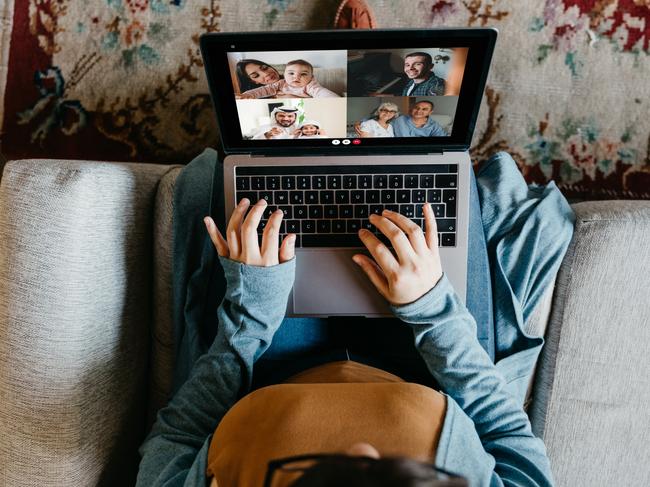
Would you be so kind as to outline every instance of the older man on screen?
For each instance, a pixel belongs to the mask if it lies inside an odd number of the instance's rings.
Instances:
[[[431,117],[434,107],[433,102],[426,100],[417,102],[409,111],[409,114],[400,116],[392,122],[392,125],[395,137],[427,137],[448,136],[449,134],[436,122]]]

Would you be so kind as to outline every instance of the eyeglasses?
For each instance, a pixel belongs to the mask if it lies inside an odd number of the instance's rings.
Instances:
[[[384,112],[397,113],[397,111],[395,110],[391,110],[383,108],[379,109],[380,112]]]
[[[382,463],[382,459],[360,456],[352,456],[340,454],[310,454],[290,457],[269,461],[264,482],[264,487],[287,487],[304,475],[310,469],[320,464],[329,464],[334,466],[360,469],[370,471]],[[450,472],[438,468],[431,464],[412,460],[432,472],[431,480],[439,481],[446,487],[465,487],[469,485],[464,478]]]

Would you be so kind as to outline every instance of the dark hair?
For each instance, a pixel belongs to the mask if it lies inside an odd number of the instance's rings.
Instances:
[[[252,81],[248,75],[245,70],[249,64],[256,64],[260,66],[268,66],[277,71],[276,69],[269,64],[255,59],[243,59],[236,64],[236,74],[238,78],[240,86],[240,89],[242,93],[251,89],[258,87],[258,85]],[[282,78],[279,72],[278,75]]]
[[[375,460],[366,465],[354,462],[346,462],[339,459],[329,459],[321,461],[306,471],[302,476],[292,483],[289,487],[332,487],[336,486],[375,487],[465,487],[469,485],[466,480],[458,477],[441,478],[444,474],[439,473],[428,465],[408,458],[398,457],[392,458],[388,457]]]
[[[430,104],[432,112],[434,110],[435,106],[433,102],[429,100],[418,100],[414,105],[414,106],[420,103],[426,103]]]
[[[413,52],[408,54],[403,58],[405,59],[409,57],[419,56],[424,57],[425,57],[429,66],[433,66],[433,61],[431,55],[425,52],[421,52],[417,51],[419,52]]]
[[[298,60],[293,60],[288,62],[285,64],[285,68],[289,65],[300,65],[305,66],[310,68],[313,74],[314,69],[313,65],[307,61],[306,61],[302,59],[296,59]]]

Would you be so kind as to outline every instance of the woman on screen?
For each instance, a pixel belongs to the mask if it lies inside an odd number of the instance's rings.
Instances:
[[[360,123],[358,133],[362,137],[394,137],[393,127],[391,125],[391,121],[395,119],[399,116],[398,106],[396,104],[389,102],[385,102],[380,104],[378,108],[375,111],[372,118],[366,120]]]
[[[287,62],[282,79],[241,93],[240,99],[275,98],[306,98],[339,97],[339,95],[324,87],[318,82],[314,75],[314,66],[308,61],[301,59],[298,59]]]
[[[240,91],[244,92],[262,86],[279,81],[282,77],[276,69],[268,64],[255,59],[243,59],[236,64],[236,72],[240,87]]]

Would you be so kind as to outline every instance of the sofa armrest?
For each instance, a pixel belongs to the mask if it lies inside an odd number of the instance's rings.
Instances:
[[[576,220],[574,237],[557,277],[550,320],[546,334],[546,343],[537,368],[533,403],[529,412],[535,433],[545,440],[557,485],[647,485],[650,478],[650,407],[650,305],[650,201],[602,201],[575,204]]]
[[[154,216],[154,261],[153,278],[154,276],[152,342],[150,366],[150,381],[147,430],[149,430],[155,421],[157,412],[166,405],[171,397],[175,357],[173,317],[173,292],[172,288],[173,280],[173,229],[174,193],[176,180],[183,167],[178,167],[169,171],[161,180],[157,192]]]
[[[0,185],[0,478],[12,486],[43,485],[132,485],[139,460],[137,450],[145,432],[152,284],[152,225],[155,195],[159,181],[174,166],[46,160],[27,160],[7,162]]]

